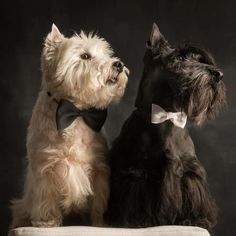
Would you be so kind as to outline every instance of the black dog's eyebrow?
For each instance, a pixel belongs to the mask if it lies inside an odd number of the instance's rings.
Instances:
[[[180,47],[177,53],[177,55],[183,56],[183,57],[187,56],[192,53],[192,54],[196,54],[200,55],[200,60],[203,64],[204,63],[211,65],[214,65],[215,63],[215,62],[211,55],[208,51],[196,46],[192,45],[185,45],[182,47]]]

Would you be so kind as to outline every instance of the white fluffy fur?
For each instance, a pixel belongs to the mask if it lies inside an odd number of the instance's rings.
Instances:
[[[27,153],[28,165],[23,198],[14,201],[12,206],[13,216],[12,228],[31,225],[41,227],[58,226],[62,224],[63,215],[75,210],[90,213],[93,225],[103,225],[103,214],[106,208],[109,191],[108,187],[109,169],[107,165],[107,145],[103,129],[99,134],[90,129],[79,116],[69,127],[62,131],[57,131],[56,127],[55,116],[57,105],[47,94],[49,90],[55,99],[66,99],[71,101],[79,108],[83,109],[91,107],[104,108],[114,101],[118,101],[123,95],[127,81],[128,71],[126,67],[119,75],[112,67],[112,63],[118,59],[113,56],[113,51],[105,40],[93,34],[86,35],[82,32],[70,38],[65,38],[54,24],[46,39],[42,55],[42,87],[33,110],[32,116],[28,130],[27,141]],[[84,53],[91,54],[91,59],[85,60],[80,57]],[[115,77],[119,78],[115,84],[108,84],[107,81]]]

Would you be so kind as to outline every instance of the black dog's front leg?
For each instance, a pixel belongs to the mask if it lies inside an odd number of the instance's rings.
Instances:
[[[183,169],[184,171],[182,181],[183,205],[183,209],[177,223],[185,225],[194,225],[202,227],[208,229],[212,228],[216,224],[217,218],[217,208],[215,202],[212,197],[209,191],[207,183],[206,174],[205,170],[199,161],[195,156],[184,155],[181,158],[183,165]]]
[[[159,199],[160,203],[158,211],[158,216],[160,224],[161,225],[171,224],[175,224],[176,220],[182,209],[183,201],[182,196],[181,181],[183,174],[183,166],[181,161],[179,157],[174,155],[169,149],[165,150],[165,156],[166,162],[165,166],[161,167],[164,169],[164,176],[161,185],[161,189]]]

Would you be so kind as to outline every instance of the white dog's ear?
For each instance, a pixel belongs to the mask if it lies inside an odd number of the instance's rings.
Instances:
[[[49,62],[50,61],[52,60],[56,52],[58,47],[63,40],[64,38],[63,34],[61,34],[59,30],[55,24],[52,24],[52,28],[50,33],[47,36],[44,43],[43,56],[43,58],[42,59]]]
[[[48,39],[53,42],[60,42],[62,41],[64,37],[62,33],[61,35],[61,33],[56,25],[55,25],[53,22],[51,31],[48,35]]]
[[[53,43],[58,43],[62,41],[64,37],[63,34],[62,35],[58,28],[55,24],[52,24],[52,28],[50,33],[48,34],[47,39],[48,40]]]

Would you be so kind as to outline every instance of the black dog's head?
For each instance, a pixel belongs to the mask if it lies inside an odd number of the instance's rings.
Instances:
[[[136,107],[148,107],[150,104],[155,103],[160,105],[167,110],[184,111],[190,120],[200,125],[204,120],[213,118],[226,103],[224,82],[222,82],[223,74],[217,66],[212,56],[206,51],[197,47],[189,45],[173,49],[164,37],[160,32],[156,24],[154,23],[150,39],[147,43],[146,48],[146,52],[144,58],[144,69],[136,102]]]

